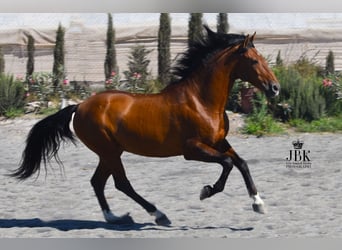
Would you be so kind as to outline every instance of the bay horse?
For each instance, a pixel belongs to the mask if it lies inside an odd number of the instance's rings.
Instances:
[[[110,175],[114,178],[115,187],[137,202],[151,215],[155,217],[156,225],[170,225],[171,223],[167,216],[154,205],[147,201],[134,190],[127,177],[120,157],[124,151],[144,156],[155,157],[167,157],[183,155],[185,159],[218,164],[222,165],[222,172],[215,184],[205,186],[200,193],[200,200],[210,197],[224,189],[228,177],[234,164],[242,174],[249,194],[253,201],[253,210],[260,213],[265,213],[264,204],[258,193],[249,171],[247,163],[235,151],[226,139],[229,128],[229,122],[225,110],[227,99],[236,79],[250,82],[270,97],[278,95],[280,86],[274,74],[270,69],[266,61],[258,52],[253,43],[255,32],[252,36],[246,35],[217,33],[204,26],[205,30],[201,38],[190,46],[178,61],[173,69],[174,80],[158,94],[138,94],[119,91],[106,91],[90,97],[78,105],[71,105],[37,122],[29,132],[19,168],[13,172],[12,176],[22,180],[27,178],[39,171],[42,164],[46,165],[54,156],[60,164],[57,152],[62,142],[66,140],[75,141],[74,133],[87,147],[98,155],[99,162],[91,182],[105,219],[109,223],[121,223],[134,220],[128,215],[118,217],[111,211],[104,195],[105,184]],[[74,134],[69,127],[73,124]]]

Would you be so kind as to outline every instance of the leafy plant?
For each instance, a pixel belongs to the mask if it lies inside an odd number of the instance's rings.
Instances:
[[[12,107],[10,108],[4,112],[4,116],[7,118],[12,119],[18,117],[19,117],[24,114],[24,112],[22,108],[14,108]]]
[[[307,122],[303,120],[299,119],[294,119],[290,121],[290,125],[294,127],[299,132],[310,132],[308,133],[317,132],[342,132],[342,116],[340,115],[341,116],[331,117],[325,117],[311,122]]]
[[[245,127],[243,128],[243,132],[249,134],[260,136],[268,134],[274,134],[283,133],[284,131],[283,127],[279,123],[275,121],[271,114],[268,113],[268,109],[267,100],[265,96],[258,92],[253,100],[253,110],[251,114],[247,117]]]
[[[128,66],[128,70],[124,72],[128,85],[128,86],[127,90],[133,92],[145,92],[147,81],[147,79],[149,75],[148,68],[150,61],[147,57],[148,57],[148,55],[153,51],[148,49],[143,45],[135,45],[131,50],[131,52],[129,56]]]
[[[337,73],[333,74],[326,75],[328,76],[322,80],[322,84],[320,90],[321,94],[324,96],[326,103],[326,109],[327,115],[334,116],[336,116],[342,114],[342,83],[341,76]]]
[[[27,100],[30,101],[38,101],[42,102],[46,107],[48,102],[54,94],[58,86],[54,87],[54,79],[53,74],[44,72],[36,72],[38,73],[33,73],[28,82],[26,86],[27,94]]]
[[[325,113],[325,99],[320,90],[322,82],[322,78],[318,76],[318,69],[303,59],[299,60],[301,61],[287,67],[284,66],[276,67],[274,71],[281,85],[280,96],[273,101],[272,100],[273,106],[279,104],[291,111],[289,115],[289,119],[303,119],[309,121],[321,118]],[[274,115],[279,116],[279,113]]]
[[[240,81],[236,81],[233,86],[229,94],[228,101],[226,107],[226,109],[234,112],[239,112],[241,109],[241,92],[240,94],[241,87],[241,83]]]
[[[21,81],[14,79],[13,75],[8,75],[0,74],[0,115],[4,115],[9,114],[15,110],[19,110],[23,108],[24,104],[24,91],[25,93],[24,87]]]

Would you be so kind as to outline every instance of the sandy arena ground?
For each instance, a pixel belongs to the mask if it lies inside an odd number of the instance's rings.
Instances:
[[[224,192],[203,201],[199,200],[200,189],[205,185],[214,183],[221,172],[221,166],[214,164],[186,161],[181,157],[160,159],[142,157],[130,154],[124,154],[123,159],[129,179],[138,193],[158,206],[169,218],[173,224],[169,227],[156,226],[152,218],[140,206],[114,188],[112,178],[107,182],[106,195],[113,211],[119,215],[129,212],[136,224],[118,226],[105,223],[89,181],[97,164],[97,157],[80,143],[76,147],[70,143],[60,150],[60,157],[64,163],[64,175],[54,163],[46,176],[43,170],[38,179],[32,178],[24,182],[20,182],[5,175],[18,167],[27,132],[37,120],[33,119],[18,119],[0,122],[0,148],[1,152],[0,171],[0,238],[25,237],[93,237],[97,238],[104,237],[125,238],[129,237],[150,238],[168,237],[234,238],[238,237],[253,238],[294,237],[342,237],[342,134],[292,134],[275,137],[248,137],[236,134],[230,136],[229,140],[238,153],[247,160],[253,177],[261,196],[265,202],[268,213],[264,215],[254,213],[251,206],[253,202],[248,196],[241,174],[236,168],[231,172]],[[304,141],[304,150],[309,151],[311,168],[286,168],[285,159],[293,149],[292,142],[298,138]]]

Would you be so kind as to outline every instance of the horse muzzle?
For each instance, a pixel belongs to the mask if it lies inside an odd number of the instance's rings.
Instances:
[[[274,97],[279,95],[280,89],[280,84],[277,82],[272,82],[264,85],[265,87],[265,92],[267,97]]]

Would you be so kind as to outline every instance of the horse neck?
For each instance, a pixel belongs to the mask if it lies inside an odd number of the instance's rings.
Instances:
[[[214,112],[224,112],[230,91],[232,87],[235,80],[231,73],[232,73],[232,68],[228,69],[222,65],[213,65],[211,69],[202,70],[201,72],[207,72],[205,73],[199,74],[192,78],[187,80],[187,85],[190,86],[192,93],[196,93],[196,98],[197,96],[199,102],[208,109],[212,110]]]

